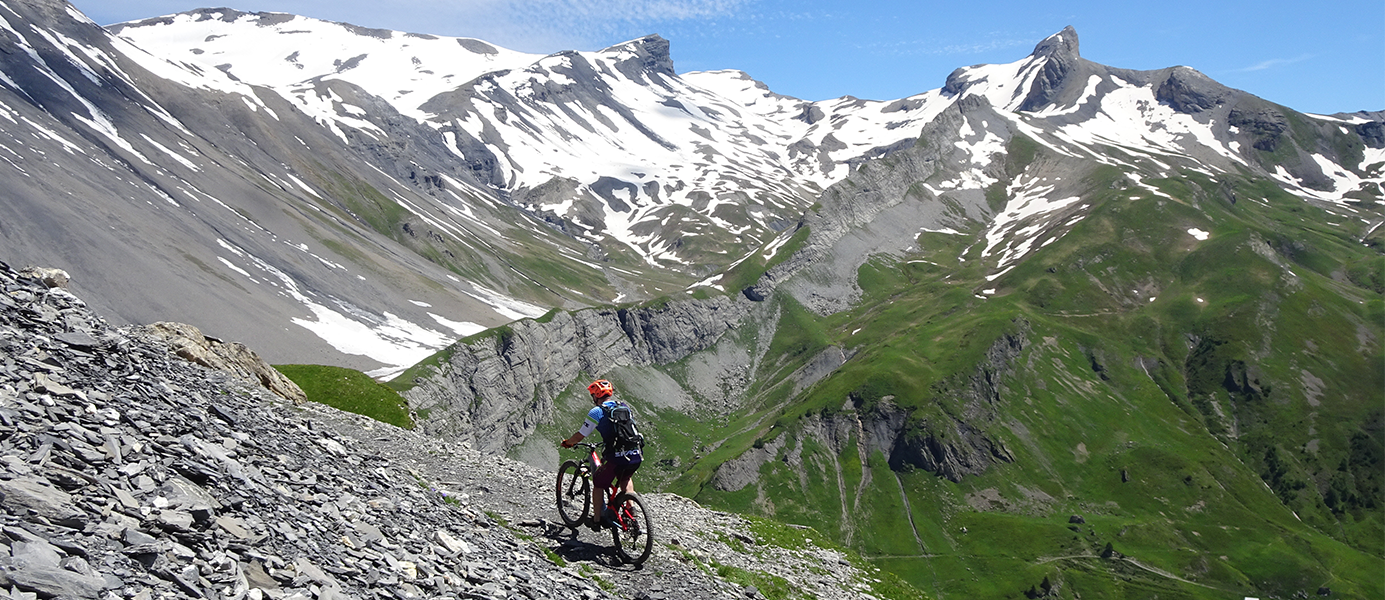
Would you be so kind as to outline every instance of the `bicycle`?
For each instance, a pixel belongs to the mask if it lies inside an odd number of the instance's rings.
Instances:
[[[614,478],[608,492],[608,507],[612,508],[615,514],[614,524],[611,528],[614,547],[619,558],[626,563],[639,567],[650,555],[653,548],[653,533],[652,520],[639,495],[633,492],[628,494],[619,491],[618,480]],[[565,525],[575,531],[585,522],[588,515],[592,510],[591,501],[592,474],[601,464],[598,445],[588,443],[578,443],[573,446],[589,449],[588,457],[580,460],[567,460],[558,470],[556,484],[556,501],[559,514]]]

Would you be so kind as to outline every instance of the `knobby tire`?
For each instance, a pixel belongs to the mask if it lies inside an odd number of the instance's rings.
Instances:
[[[585,477],[580,474],[581,465],[579,461],[569,460],[564,463],[558,471],[556,484],[556,505],[561,519],[566,526],[575,530],[584,522],[590,509],[591,499],[591,481],[589,477]]]
[[[639,566],[651,555],[654,543],[652,520],[639,495],[631,492],[631,494],[621,494],[611,503],[619,509],[618,523],[612,529],[613,542],[617,554],[621,560],[628,564]]]

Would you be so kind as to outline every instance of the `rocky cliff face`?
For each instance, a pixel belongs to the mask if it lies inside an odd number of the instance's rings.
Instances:
[[[685,300],[652,307],[623,309],[609,308],[555,313],[551,320],[522,320],[479,339],[454,345],[448,358],[430,375],[416,379],[416,387],[404,393],[413,409],[429,415],[420,425],[427,432],[468,441],[480,449],[499,453],[523,441],[536,425],[550,416],[554,399],[583,375],[596,377],[617,367],[666,364],[712,346],[726,332],[741,325],[750,310],[749,301],[723,296],[704,300]]]
[[[960,482],[964,476],[982,474],[990,465],[1015,461],[1014,455],[999,438],[986,431],[997,424],[1009,399],[1004,382],[1013,372],[1022,352],[1030,343],[1027,323],[1020,321],[1016,332],[1003,335],[992,344],[985,357],[968,376],[955,378],[945,389],[944,395],[960,401],[961,413],[926,420],[913,426],[895,428],[891,446],[886,454],[892,469],[917,468],[937,474],[954,482]]]

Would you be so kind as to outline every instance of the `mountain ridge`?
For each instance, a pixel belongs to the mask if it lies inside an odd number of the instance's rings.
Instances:
[[[207,102],[257,134],[252,144],[222,140],[214,143],[219,147],[237,152],[262,153],[265,149],[276,148],[274,161],[290,169],[266,163],[262,168],[285,171],[270,178],[275,194],[298,196],[309,205],[318,205],[326,196],[358,195],[365,204],[343,203],[338,198],[324,205],[385,239],[375,242],[420,254],[452,274],[427,273],[419,282],[426,287],[455,285],[446,279],[464,273],[473,288],[467,291],[482,301],[466,301],[464,311],[478,314],[462,325],[457,318],[428,311],[388,309],[383,305],[335,310],[331,303],[313,302],[334,314],[298,302],[299,309],[277,300],[267,303],[280,305],[269,312],[298,312],[279,321],[310,323],[324,340],[313,354],[325,357],[336,351],[334,362],[357,366],[377,365],[382,358],[398,366],[378,372],[396,372],[410,360],[390,356],[422,357],[426,351],[441,347],[443,337],[472,332],[485,325],[497,325],[517,315],[493,299],[517,293],[516,301],[569,307],[654,297],[715,275],[716,269],[731,265],[757,247],[783,243],[783,232],[794,227],[802,210],[809,206],[819,189],[865,163],[899,151],[914,138],[901,132],[876,140],[874,130],[904,132],[934,118],[947,105],[939,95],[963,90],[958,71],[942,89],[895,101],[875,102],[846,98],[812,104],[777,95],[736,73],[673,74],[667,41],[650,38],[619,44],[595,53],[562,53],[547,57],[511,53],[479,41],[390,32],[322,22],[290,15],[244,13],[223,9],[208,9],[112,27],[111,48],[140,57],[140,64],[186,86],[231,94],[230,103]],[[194,60],[206,61],[241,28],[272,41],[295,38],[311,31],[334,35],[338,45],[360,39],[372,49],[390,48],[381,44],[416,45],[418,66],[393,69],[420,83],[428,76],[446,78],[421,51],[440,43],[459,53],[486,61],[502,60],[490,74],[474,79],[485,68],[475,67],[452,76],[452,82],[471,81],[440,96],[407,82],[376,90],[346,84],[388,53],[357,50],[339,52],[354,59],[313,60],[306,51],[283,41],[255,45],[260,53],[283,47],[282,68],[237,74],[233,61],[218,57],[199,66]],[[631,62],[614,61],[608,71],[592,70],[583,72],[619,74],[619,81],[643,85],[642,68],[664,82],[650,89],[666,95],[639,95],[642,108],[637,113],[625,108],[625,101],[610,96],[616,88],[582,91],[583,114],[571,112],[566,101],[554,113],[544,95],[534,96],[529,81],[555,77],[578,63],[589,64],[588,56],[600,63],[603,55],[624,56]],[[631,126],[649,143],[649,151],[638,152],[649,167],[620,166],[614,171],[597,172],[576,163],[551,161],[554,148],[570,148],[569,152],[617,156],[631,155],[631,148],[620,149],[636,138],[610,137],[594,146],[586,142],[574,145],[577,133],[594,131],[620,124]],[[346,142],[349,155],[334,163],[314,165],[286,159],[308,139],[306,132],[295,139],[277,139],[278,116],[297,112],[287,107],[293,104],[308,119],[327,129],[310,133],[329,136],[314,147],[327,148],[331,138]],[[525,236],[552,249],[542,269],[513,269],[519,255],[535,256],[536,246],[500,242],[500,238],[517,234],[508,228],[486,223],[491,217],[480,216],[481,223],[454,212],[460,204],[480,203],[466,210],[473,216],[516,209],[528,214]],[[157,145],[116,136],[120,140],[104,149],[118,156],[128,153],[121,144],[140,149],[139,156],[165,157],[176,179],[199,178],[199,172],[186,167],[200,158],[178,154],[179,142],[151,134],[151,139],[160,140]],[[1285,128],[1280,117],[1259,110],[1236,113],[1246,131],[1244,144],[1277,145]],[[181,50],[167,39],[160,47],[162,56],[175,58],[176,65],[149,57],[125,44],[139,34],[144,42],[180,23],[196,32]],[[1300,156],[1287,172],[1310,188],[1337,184],[1310,153],[1296,151]],[[1069,29],[1048,39],[1071,39],[1071,47],[1059,52],[1061,43],[1031,58],[1047,61],[1057,55],[1077,69],[1086,63],[1077,54],[1076,33]],[[218,261],[237,261],[218,246],[194,252],[194,258],[222,279],[243,277],[233,270],[221,271]],[[389,334],[391,319],[386,313],[401,317],[431,340],[423,348]],[[538,146],[523,150],[524,138],[503,134],[511,122],[533,131],[555,130],[559,135]],[[175,181],[165,185],[157,174],[151,180],[157,189],[156,193],[180,198],[186,189],[196,201],[198,187]],[[665,128],[650,128],[659,111],[668,111],[690,129],[672,138]],[[677,100],[666,94],[691,92],[694,88],[683,86],[667,87],[682,79],[699,83],[699,89],[722,88],[731,96],[696,95]],[[680,149],[669,162],[686,162],[683,168],[658,174],[650,158],[668,154],[671,145]],[[754,113],[775,119],[758,121],[754,129],[726,127],[732,117]],[[314,249],[313,254],[344,267],[358,260],[327,248]],[[274,87],[289,104],[267,103],[252,84]],[[341,248],[337,234],[313,233],[292,235],[296,244],[319,238]],[[259,183],[243,179],[234,195],[248,198],[264,193]],[[339,280],[329,283],[324,273],[313,285],[325,291],[359,286]],[[561,94],[574,93],[575,87],[548,83],[540,87]],[[64,19],[80,12],[59,10],[59,4],[50,5],[47,14]],[[522,117],[522,121],[491,121],[486,111]],[[288,341],[281,335],[258,328],[253,337]],[[409,49],[400,54],[393,49],[390,60],[409,66]],[[46,95],[70,103],[75,96],[54,88]],[[188,122],[214,122],[225,117],[203,113]],[[173,94],[164,100],[189,111],[191,107]],[[369,330],[366,345],[352,339],[360,328]],[[85,107],[56,108],[59,115],[85,112]],[[401,98],[432,97],[426,104],[401,102]],[[407,299],[432,305],[446,302],[431,297]],[[414,198],[395,208],[395,192]],[[101,280],[98,274],[90,271],[77,279],[89,282]],[[235,266],[248,274],[260,270],[253,263]],[[1163,92],[1178,100],[1178,81]],[[270,356],[277,356],[276,343],[261,344]],[[142,314],[138,308],[113,310],[112,314]],[[1069,82],[1064,97],[1077,94],[1077,82]],[[241,159],[226,156],[217,161],[229,167]],[[143,164],[132,154],[117,160],[131,164]],[[234,104],[237,94],[247,101],[243,112]],[[543,309],[536,307],[517,313],[537,316]],[[331,292],[336,297],[359,296],[359,292]],[[616,121],[601,115],[615,106]],[[711,179],[694,188],[688,184],[710,175]],[[521,76],[528,65],[538,65],[540,70]],[[174,282],[160,281],[159,288],[176,289]],[[339,187],[364,172],[365,180]],[[1044,79],[1051,88],[1067,79]],[[378,184],[367,181],[379,174],[387,177]],[[489,303],[494,314],[486,317],[482,305]],[[749,113],[734,107],[753,102]],[[220,181],[203,187],[223,187],[232,182]],[[89,22],[80,35],[94,35]],[[584,133],[580,139],[590,141],[600,139]],[[391,306],[410,306],[410,302],[394,301]],[[330,164],[354,165],[342,171]],[[187,260],[181,257],[168,260],[173,265]],[[392,348],[388,353],[363,348]],[[536,279],[534,275],[542,270],[549,274]],[[1357,128],[1368,128],[1371,122],[1356,124]],[[512,165],[528,165],[522,173]],[[286,262],[274,267],[285,273]],[[101,297],[120,296],[111,290]],[[370,166],[353,164],[363,158]],[[392,295],[381,289],[372,295]],[[150,273],[146,279],[152,283],[157,277]],[[489,238],[491,242],[478,243],[478,238]],[[528,183],[516,185],[522,175]],[[445,89],[432,82],[430,89]],[[261,66],[275,61],[259,60]],[[213,315],[205,321],[222,320]],[[1334,160],[1329,152],[1323,160]],[[266,273],[274,281],[280,276]]]

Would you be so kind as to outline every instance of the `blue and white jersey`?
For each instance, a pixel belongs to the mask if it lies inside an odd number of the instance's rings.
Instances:
[[[614,440],[614,426],[606,416],[605,410],[614,409],[617,403],[613,398],[608,398],[600,406],[595,406],[589,411],[579,432],[585,437],[596,431],[600,433],[602,437],[603,445],[607,445]]]

